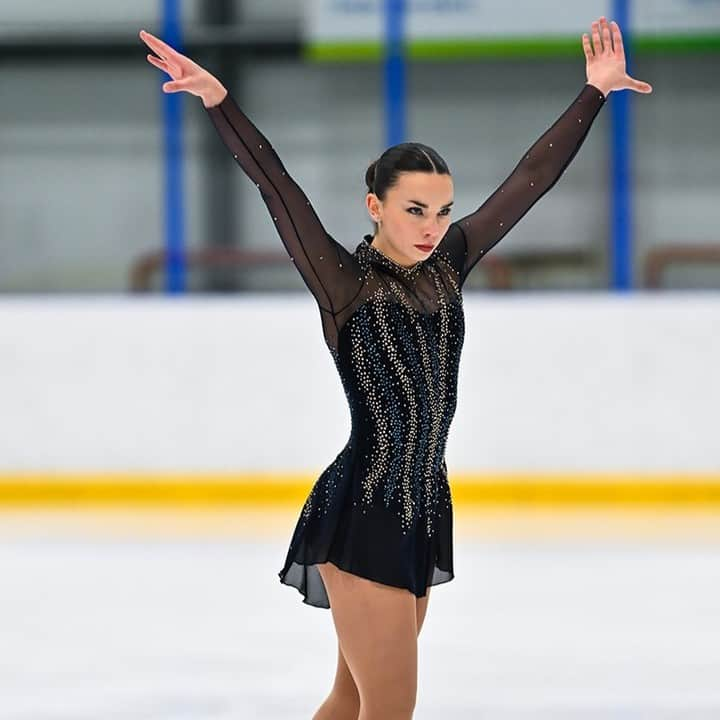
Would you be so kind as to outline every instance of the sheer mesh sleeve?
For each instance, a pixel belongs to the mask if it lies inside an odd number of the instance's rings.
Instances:
[[[221,103],[206,109],[222,140],[249,178],[257,185],[287,252],[322,310],[334,314],[344,307],[358,292],[362,284],[357,260],[327,233],[304,192],[289,174],[269,141],[247,117],[228,93]]]
[[[452,223],[437,250],[443,254],[458,273],[461,286],[473,267],[492,247],[496,245],[545,193],[553,187],[578,152],[586,137],[594,120],[605,101],[605,96],[597,87],[587,83],[577,97],[558,119],[529,149],[509,176],[478,210]]]

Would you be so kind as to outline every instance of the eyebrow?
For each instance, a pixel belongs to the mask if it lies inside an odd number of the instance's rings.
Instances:
[[[430,207],[426,204],[416,200],[409,200],[408,202],[414,203],[415,204],[424,208]],[[449,207],[453,205],[455,201],[452,201],[447,204],[440,207],[442,208],[440,209]]]

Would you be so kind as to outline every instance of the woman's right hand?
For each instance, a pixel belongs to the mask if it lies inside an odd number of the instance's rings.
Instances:
[[[168,93],[185,91],[202,98],[205,107],[209,107],[219,104],[228,92],[213,75],[187,57],[178,52],[161,40],[142,29],[139,34],[141,38],[157,55],[148,54],[147,59],[153,65],[161,69],[171,76],[172,81],[164,83],[162,87],[164,92]]]

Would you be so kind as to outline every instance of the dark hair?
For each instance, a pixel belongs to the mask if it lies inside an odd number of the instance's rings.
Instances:
[[[417,171],[450,175],[448,167],[443,158],[432,148],[421,143],[413,142],[406,142],[390,147],[376,160],[368,167],[365,178],[368,193],[374,193],[380,200],[384,200],[386,194],[389,189],[397,184],[400,173]],[[373,223],[376,231],[378,223]]]

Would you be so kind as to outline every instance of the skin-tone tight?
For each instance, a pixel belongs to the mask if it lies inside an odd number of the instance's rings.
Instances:
[[[338,661],[334,685],[327,699],[311,720],[411,720],[415,706],[417,690],[417,639],[426,614],[430,588],[424,597],[418,598],[408,590],[388,586],[344,572],[331,563],[317,565],[326,587],[338,640]]]

